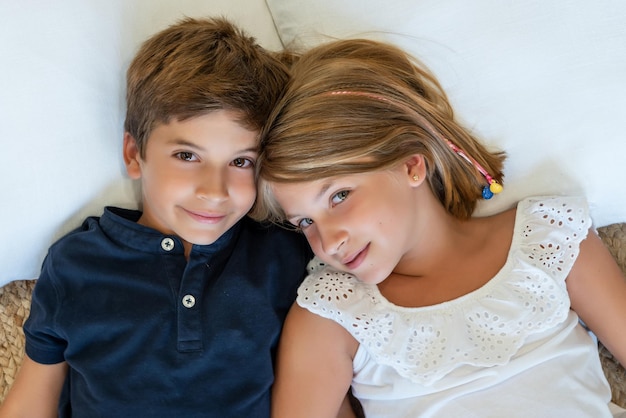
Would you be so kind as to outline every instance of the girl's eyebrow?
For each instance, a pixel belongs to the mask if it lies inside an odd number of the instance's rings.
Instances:
[[[314,200],[316,201],[320,199],[328,190],[333,184],[333,182],[331,181],[325,182],[327,183],[322,184],[321,188],[317,195],[316,195]]]
[[[314,198],[314,202],[316,202],[330,189],[333,184],[332,180],[322,184],[322,185],[319,191],[315,197]],[[289,220],[300,216],[296,214],[293,214],[285,213],[285,218]]]

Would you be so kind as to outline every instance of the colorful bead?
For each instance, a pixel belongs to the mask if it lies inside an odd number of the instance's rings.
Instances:
[[[492,180],[490,185],[489,186],[490,191],[494,194],[498,194],[498,193],[502,192],[503,188],[502,185],[501,185],[494,180]]]
[[[482,195],[485,200],[488,200],[492,198],[493,197],[493,193],[490,189],[490,186],[484,186],[482,190]]]

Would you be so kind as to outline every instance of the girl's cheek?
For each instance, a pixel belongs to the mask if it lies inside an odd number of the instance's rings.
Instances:
[[[314,253],[319,257],[323,257],[324,253],[321,246],[319,238],[316,234],[306,232],[308,233],[305,233],[306,238]]]

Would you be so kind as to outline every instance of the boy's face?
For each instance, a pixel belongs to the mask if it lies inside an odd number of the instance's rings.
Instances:
[[[244,128],[236,122],[235,113],[223,109],[183,121],[174,120],[167,124],[159,125],[153,130],[146,143],[145,157],[141,158],[134,139],[130,134],[126,133],[124,139],[124,156],[129,177],[141,180],[143,205],[143,214],[139,220],[140,224],[153,228],[165,234],[173,234],[183,239],[187,255],[192,244],[212,244],[249,211],[256,198],[256,188],[254,176],[258,145],[258,133]]]

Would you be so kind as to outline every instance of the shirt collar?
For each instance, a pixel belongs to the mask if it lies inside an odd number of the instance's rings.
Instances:
[[[155,253],[184,254],[182,242],[176,235],[163,234],[156,230],[137,223],[141,215],[141,211],[112,207],[105,207],[104,212],[99,221],[101,227],[111,240],[122,246],[126,246],[139,251]],[[241,221],[239,221],[212,244],[206,245],[193,245],[192,252],[198,252],[208,254],[212,254],[227,249],[233,245],[241,227]]]

